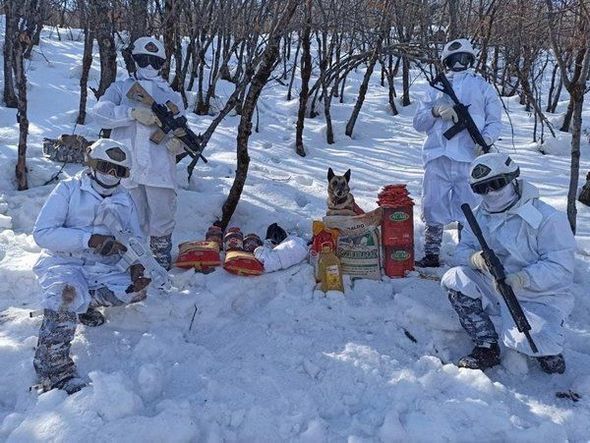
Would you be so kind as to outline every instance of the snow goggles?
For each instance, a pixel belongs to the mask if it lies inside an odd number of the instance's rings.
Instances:
[[[124,166],[115,164],[99,159],[88,159],[87,163],[89,167],[99,172],[117,177],[118,178],[129,178],[129,169]]]
[[[512,181],[513,177],[503,176],[497,176],[485,181],[474,183],[470,185],[473,192],[477,194],[486,194],[491,191],[497,191],[501,189],[507,185]]]
[[[468,53],[463,52],[459,53],[452,54],[447,57],[444,62],[447,67],[450,68],[454,67],[457,62],[463,66],[470,66],[474,61],[473,55]]]
[[[145,68],[150,65],[157,70],[161,69],[165,62],[165,60],[161,58],[154,55],[148,54],[136,54],[132,57],[139,67]]]

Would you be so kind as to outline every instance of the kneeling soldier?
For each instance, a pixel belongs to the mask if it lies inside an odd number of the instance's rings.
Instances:
[[[499,337],[506,347],[536,358],[546,373],[563,373],[565,369],[562,326],[573,306],[573,298],[570,292],[573,279],[575,240],[565,215],[540,200],[537,188],[519,178],[519,167],[506,154],[491,153],[480,156],[472,162],[469,179],[472,190],[482,196],[482,203],[473,211],[490,248],[495,252],[506,271],[506,281],[512,288],[532,328],[530,333],[539,352],[534,354],[524,335],[519,332],[489,273],[477,240],[467,225],[454,257],[464,266],[454,267],[445,273],[440,284],[448,291],[449,300],[459,316],[461,324],[475,343],[472,353],[460,359],[458,366],[482,370],[498,364],[500,360]],[[498,329],[493,324],[490,315],[499,316]]]

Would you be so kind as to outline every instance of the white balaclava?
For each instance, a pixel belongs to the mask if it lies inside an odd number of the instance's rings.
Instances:
[[[136,65],[136,75],[138,80],[153,80],[159,76],[160,71],[154,68],[153,66],[149,65],[143,68]]]
[[[482,195],[482,206],[488,213],[497,213],[502,212],[513,206],[516,201],[520,198],[515,184],[512,182],[496,191],[490,191]]]
[[[103,196],[109,196],[113,194],[117,189],[120,183],[121,179],[113,176],[109,174],[105,174],[95,170],[91,170],[90,174],[91,180],[91,185],[93,189]]]

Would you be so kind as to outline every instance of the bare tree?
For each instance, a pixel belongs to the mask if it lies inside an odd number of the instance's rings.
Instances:
[[[556,10],[552,0],[546,0],[547,9],[549,14],[548,27],[553,52],[559,66],[564,86],[569,93],[572,106],[572,133],[570,178],[568,196],[567,214],[572,231],[576,233],[576,198],[579,174],[580,148],[583,103],[586,90],[586,83],[590,70],[590,13],[586,0],[578,0],[571,6],[567,4],[567,9]],[[569,37],[572,48],[575,53],[573,73],[568,72],[561,47],[560,36],[555,26],[556,15],[570,12],[575,13],[576,26],[571,31]]]
[[[268,40],[249,88],[242,109],[241,119],[238,127],[237,144],[237,167],[235,179],[222,209],[221,225],[223,229],[227,227],[238,203],[247,177],[249,163],[248,142],[252,129],[252,118],[257,101],[277,62],[279,55],[280,40],[296,10],[298,5],[298,0],[289,0],[285,1],[277,1],[273,7],[274,22],[268,36]]]
[[[298,117],[296,125],[296,153],[304,158],[306,154],[303,143],[303,136],[304,122],[307,105],[309,89],[309,81],[311,77],[312,70],[311,57],[311,30],[312,8],[312,0],[306,0],[305,5],[305,18],[303,28],[301,35],[302,46],[301,65],[301,88],[299,98],[299,104]]]

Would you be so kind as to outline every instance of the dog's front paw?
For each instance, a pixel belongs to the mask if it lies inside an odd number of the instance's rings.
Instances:
[[[354,211],[350,209],[328,209],[326,213],[327,216],[352,216],[356,215]]]

